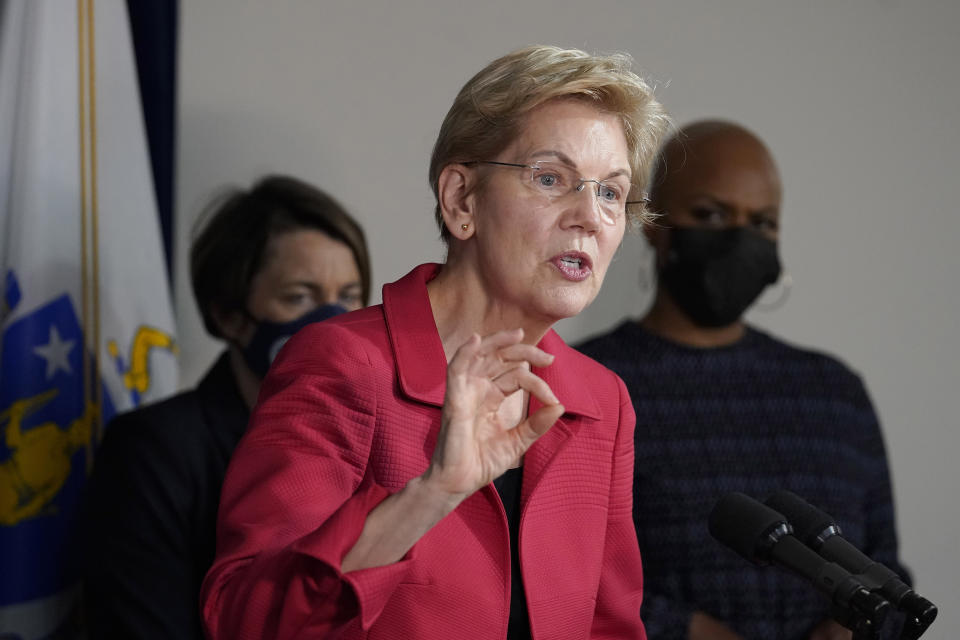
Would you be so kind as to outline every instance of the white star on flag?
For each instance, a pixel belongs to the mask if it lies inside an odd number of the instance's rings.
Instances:
[[[51,379],[56,372],[61,369],[70,375],[72,372],[69,362],[69,355],[74,345],[75,341],[71,340],[62,340],[55,325],[51,325],[48,344],[35,347],[33,350],[35,354],[45,359],[47,364],[46,375],[47,380]]]

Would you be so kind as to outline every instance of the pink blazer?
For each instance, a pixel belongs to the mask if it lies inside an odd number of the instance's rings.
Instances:
[[[248,431],[235,451],[226,476],[219,512],[216,559],[201,589],[202,613],[211,638],[503,639],[506,633],[510,598],[510,549],[506,513],[492,484],[478,491],[429,531],[399,563],[341,574],[340,561],[360,534],[367,512],[427,468],[437,437],[445,388],[446,361],[424,286],[440,267],[427,264],[383,288],[383,304],[312,325],[296,335],[283,350],[265,380]],[[525,454],[521,492],[520,557],[533,639],[646,638],[639,615],[642,589],[641,561],[631,516],[634,414],[625,386],[611,371],[570,348],[551,330],[539,346],[556,357],[553,365],[537,372],[549,384],[568,412]]]

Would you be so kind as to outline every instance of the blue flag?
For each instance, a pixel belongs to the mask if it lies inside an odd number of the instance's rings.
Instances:
[[[67,3],[56,0],[0,0],[0,262],[2,297],[0,301],[0,638],[26,640],[79,637],[79,567],[82,550],[77,535],[82,493],[106,424],[115,413],[170,394],[177,388],[174,326],[144,134],[125,3],[119,0],[83,0]]]

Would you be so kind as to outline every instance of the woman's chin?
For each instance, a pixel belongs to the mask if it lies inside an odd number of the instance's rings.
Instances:
[[[562,290],[551,296],[541,302],[542,315],[550,319],[551,324],[567,318],[574,317],[583,311],[593,300],[595,296],[582,291]]]

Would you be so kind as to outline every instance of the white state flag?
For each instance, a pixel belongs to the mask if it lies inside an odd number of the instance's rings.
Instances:
[[[116,413],[175,392],[177,372],[173,317],[163,258],[126,5],[123,0],[0,0],[0,292],[0,562],[0,637],[28,639],[74,637],[79,631],[77,588],[80,556],[77,521],[80,498],[105,423]]]

